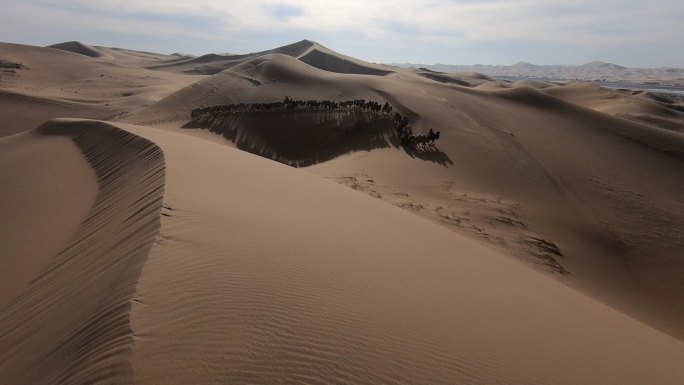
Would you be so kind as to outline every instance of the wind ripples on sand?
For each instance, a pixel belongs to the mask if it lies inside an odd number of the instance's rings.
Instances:
[[[271,383],[316,384],[384,383],[423,383],[449,378],[475,383],[495,382],[504,371],[533,384],[535,375],[526,374],[486,352],[472,351],[470,356],[459,356],[445,349],[438,336],[429,330],[429,326],[414,328],[408,334],[400,317],[392,318],[394,304],[388,304],[373,294],[387,290],[372,279],[363,279],[354,275],[360,261],[355,258],[345,259],[344,254],[328,256],[316,255],[309,245],[302,246],[275,235],[265,228],[226,228],[226,219],[213,212],[204,212],[198,207],[183,208],[183,203],[171,199],[172,215],[163,219],[162,234],[163,242],[156,244],[144,269],[138,292],[143,305],[134,312],[134,330],[139,339],[132,355],[137,383],[258,384]],[[253,239],[259,231],[282,240]]]
[[[128,354],[132,340],[128,316],[130,301],[141,268],[159,226],[159,216],[165,180],[163,152],[150,141],[103,123],[87,121],[48,122],[37,130],[42,135],[70,135],[95,171],[98,183],[98,195],[89,215],[78,230],[69,246],[57,255],[24,293],[0,312],[0,370],[6,383],[51,383],[87,384],[97,382],[126,383],[132,380]]]

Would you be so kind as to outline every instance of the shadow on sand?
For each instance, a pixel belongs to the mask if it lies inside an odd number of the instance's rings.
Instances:
[[[312,111],[284,112],[272,113],[253,112],[219,117],[208,117],[187,123],[181,128],[188,129],[206,129],[225,138],[242,150],[295,167],[304,167],[327,161],[348,153],[393,147],[402,148],[411,157],[437,163],[446,167],[453,164],[450,157],[433,146],[405,147],[401,145],[400,139],[394,130],[392,121],[388,118],[372,118],[364,114]]]

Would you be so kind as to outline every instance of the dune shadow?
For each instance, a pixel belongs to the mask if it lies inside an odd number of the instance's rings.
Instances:
[[[327,161],[348,153],[392,147],[392,123],[387,119],[372,119],[354,114],[344,114],[304,111],[303,112],[261,113],[257,112],[217,117],[207,117],[182,125],[183,129],[206,129],[226,139],[242,150],[295,167],[305,167]]]
[[[446,167],[453,165],[453,161],[433,144],[416,145],[404,145],[395,129],[393,121],[388,117],[371,115],[352,111],[303,111],[254,112],[220,115],[204,115],[183,125],[182,129],[204,129],[221,136],[242,150],[295,167],[305,167],[324,162],[349,153],[394,147],[401,148],[411,157],[436,163]]]

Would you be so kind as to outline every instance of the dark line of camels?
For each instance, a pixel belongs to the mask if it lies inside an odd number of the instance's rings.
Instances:
[[[408,118],[397,112],[392,115],[393,108],[387,101],[383,104],[373,101],[368,101],[361,99],[337,102],[328,100],[297,100],[287,97],[281,102],[259,103],[240,103],[225,105],[217,105],[194,108],[191,112],[191,118],[193,122],[199,122],[210,118],[216,119],[230,115],[236,115],[253,112],[304,111],[321,111],[326,112],[353,111],[371,114],[371,118],[392,118],[395,129],[403,145],[415,147],[419,145],[424,146],[428,145],[432,146],[440,136],[440,131],[434,131],[431,127],[427,134],[414,135]]]

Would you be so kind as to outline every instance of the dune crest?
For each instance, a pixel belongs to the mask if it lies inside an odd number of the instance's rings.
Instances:
[[[85,44],[77,41],[69,41],[48,46],[49,48],[53,48],[71,52],[86,56],[93,58],[109,57],[108,56],[94,47]]]
[[[369,63],[361,63],[357,60],[352,60],[334,53],[325,51],[320,49],[313,49],[298,59],[317,68],[331,72],[351,74],[378,75],[386,75],[394,72],[387,69],[382,69],[375,65],[369,65]]]
[[[104,380],[122,383],[131,381],[131,371],[126,356],[132,342],[128,313],[137,278],[159,227],[159,217],[164,189],[164,157],[162,151],[151,142],[104,123],[87,121],[62,120],[49,122],[36,129],[37,135],[69,137],[78,146],[97,176],[98,193],[90,212],[68,245],[49,262],[20,295],[0,311],[0,370],[3,374],[3,381],[16,384],[25,383],[92,383]]]

